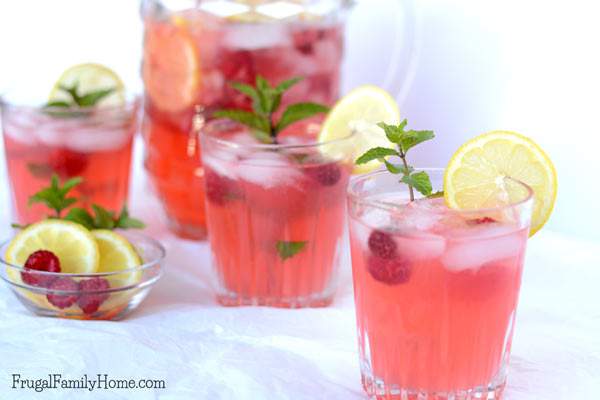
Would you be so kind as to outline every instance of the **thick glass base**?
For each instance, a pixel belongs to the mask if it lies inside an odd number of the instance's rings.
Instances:
[[[180,223],[174,220],[175,219],[168,218],[168,226],[169,230],[179,237],[185,239],[191,240],[200,241],[206,240],[208,236],[206,228],[202,226]]]
[[[230,307],[235,306],[262,306],[284,308],[306,308],[327,307],[333,302],[334,293],[330,293],[325,295],[315,295],[309,296],[288,298],[274,297],[244,297],[232,293],[228,294],[217,294],[217,300],[221,305]]]
[[[450,391],[429,391],[425,389],[414,389],[401,387],[398,385],[387,383],[382,380],[364,373],[361,374],[363,387],[370,399],[377,400],[501,400],[505,386],[505,380],[500,383],[495,382],[490,384],[469,389],[461,389]]]

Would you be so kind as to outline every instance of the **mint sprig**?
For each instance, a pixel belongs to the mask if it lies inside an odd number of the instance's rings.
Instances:
[[[423,171],[415,171],[413,167],[408,164],[407,159],[407,154],[409,150],[421,143],[433,139],[435,136],[432,130],[405,130],[408,120],[404,119],[399,125],[389,125],[383,122],[378,124],[384,131],[388,140],[395,145],[393,148],[381,147],[371,148],[355,161],[358,165],[367,163],[373,160],[378,160],[384,164],[390,173],[395,174],[402,175],[400,181],[406,184],[409,188],[410,200],[414,202],[414,190],[416,190],[425,196],[438,197],[444,196],[442,192],[437,192],[432,194],[432,185],[428,174]],[[396,156],[400,158],[402,164],[394,164],[386,158]]]
[[[108,229],[110,230],[118,228],[123,229],[141,229],[146,226],[142,221],[131,217],[126,206],[123,207],[118,215],[96,204],[92,205],[93,214],[84,208],[76,207],[69,208],[80,200],[76,197],[69,197],[69,191],[84,181],[79,177],[70,179],[61,184],[58,177],[55,173],[51,178],[50,186],[42,189],[30,197],[29,204],[41,203],[53,211],[49,218],[68,220],[82,225],[89,229]],[[23,225],[13,224],[13,227],[23,228]],[[68,209],[67,214],[63,216],[63,212]]]
[[[218,118],[228,118],[252,128],[252,133],[261,141],[267,143],[276,143],[278,134],[292,124],[320,113],[325,113],[329,112],[329,107],[316,103],[308,102],[296,103],[289,106],[284,110],[279,121],[274,122],[274,115],[279,109],[283,94],[303,79],[298,77],[283,81],[275,87],[271,86],[267,80],[261,76],[257,76],[255,86],[237,82],[230,83],[233,88],[251,99],[253,112],[236,109],[225,109],[216,111],[213,115]]]
[[[293,257],[304,249],[308,241],[277,241],[276,248],[281,259],[283,261]]]
[[[68,99],[50,101],[43,106],[47,109],[66,108],[71,108],[75,107],[86,108],[95,106],[98,102],[111,94],[115,92],[116,88],[109,88],[101,89],[80,94],[79,91],[79,83],[75,82],[71,86],[59,85],[59,89],[63,92],[68,95]],[[83,113],[75,111],[65,111],[47,110],[46,112],[51,115],[59,117],[71,117],[84,115]]]

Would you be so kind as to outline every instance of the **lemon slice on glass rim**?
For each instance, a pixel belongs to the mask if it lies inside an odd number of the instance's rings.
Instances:
[[[444,195],[446,203],[450,208],[471,209],[494,207],[493,201],[502,190],[511,198],[518,198],[518,188],[504,183],[506,177],[520,181],[531,187],[534,193],[534,200],[530,236],[539,231],[549,218],[555,203],[557,190],[557,179],[555,167],[544,151],[532,140],[522,135],[507,131],[492,131],[473,138],[461,146],[452,157],[446,169],[444,180]]]
[[[321,147],[322,152],[334,158],[344,155],[352,155],[356,158],[371,148],[380,146],[389,147],[389,142],[383,130],[376,123],[383,122],[390,124],[398,124],[400,120],[400,114],[397,103],[391,95],[381,88],[371,85],[364,85],[353,90],[337,102],[328,114],[322,126],[318,139],[320,143],[346,138],[354,132],[354,136],[348,141],[339,141]],[[354,165],[353,174],[365,173],[376,169],[382,164],[377,159],[366,164],[360,165]]]
[[[100,100],[96,106],[117,106],[125,104],[125,91],[123,82],[120,78],[114,71],[107,67],[99,64],[91,63],[85,63],[73,66],[63,72],[51,90],[49,97],[49,101],[66,101],[70,100],[69,95],[62,90],[61,87],[72,87],[77,84],[77,93],[84,94],[105,89],[113,89],[113,92]]]

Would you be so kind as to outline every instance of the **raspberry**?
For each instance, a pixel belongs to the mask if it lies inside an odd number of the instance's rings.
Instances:
[[[27,259],[24,265],[25,270],[33,270],[51,272],[57,273],[61,272],[60,262],[57,256],[49,250],[38,250],[31,254]],[[24,283],[35,286],[46,287],[50,284],[54,277],[47,276],[42,274],[38,274],[34,272],[22,272],[21,276]]]
[[[92,293],[86,294],[86,292],[91,292],[107,290],[111,287],[107,279],[101,278],[92,278],[79,281],[79,288],[81,293],[77,303],[84,313],[89,314],[95,313],[103,302],[108,299],[109,295],[108,293]]]
[[[397,245],[393,238],[388,234],[384,232],[377,230],[371,231],[368,241],[368,245],[371,252],[376,256],[385,259],[390,259],[395,257],[397,249]]]
[[[205,169],[206,198],[213,203],[217,205],[224,205],[229,200],[240,197],[240,194],[234,181],[226,177],[220,175],[208,169]]]
[[[48,301],[53,305],[61,309],[68,308],[76,302],[78,298],[78,294],[56,294],[51,292],[46,295]],[[59,277],[54,280],[49,284],[48,289],[51,291],[78,291],[79,287],[76,281],[70,278],[66,277]]]
[[[306,174],[324,186],[333,186],[340,180],[341,176],[341,170],[339,166],[335,163],[322,164],[324,165],[311,166],[304,169]]]
[[[486,216],[486,217],[479,218],[473,219],[467,221],[467,224],[472,225],[478,225],[492,223],[498,222],[494,219]]]
[[[88,163],[88,158],[85,154],[65,149],[61,149],[54,152],[51,156],[50,161],[50,165],[54,172],[55,172],[62,178],[68,178],[80,175],[87,167]]]
[[[314,47],[313,47],[316,42],[325,38],[326,34],[324,30],[302,30],[304,31],[295,32],[293,36],[293,42],[296,49],[301,53],[305,55],[310,55],[314,52]]]
[[[368,271],[375,280],[390,285],[395,285],[407,282],[410,278],[412,271],[409,263],[405,259],[398,257],[391,259],[386,259],[376,256],[371,256],[368,260]]]
[[[255,78],[255,69],[253,57],[251,51],[241,50],[242,51],[225,52],[221,54],[218,69],[222,74],[225,82],[239,82],[253,85]],[[226,83],[223,88],[223,102],[222,106],[226,108],[228,107],[241,108],[251,110],[252,106],[252,101],[248,97],[234,89]]]

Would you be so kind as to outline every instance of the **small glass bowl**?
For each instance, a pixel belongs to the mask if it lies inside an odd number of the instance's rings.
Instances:
[[[73,319],[114,320],[120,319],[139,306],[152,287],[162,275],[163,264],[166,252],[163,246],[156,240],[138,233],[120,231],[130,242],[138,253],[144,263],[137,267],[114,272],[81,274],[45,272],[27,269],[9,263],[3,258],[10,240],[0,244],[0,276],[9,286],[21,303],[28,309],[38,315]],[[24,274],[28,277],[23,279]]]

